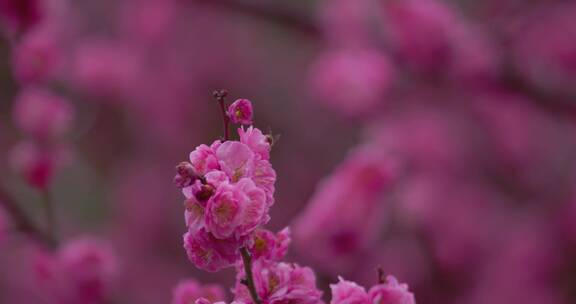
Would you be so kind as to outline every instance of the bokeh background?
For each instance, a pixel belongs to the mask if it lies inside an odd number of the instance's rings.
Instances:
[[[234,276],[232,269],[212,274],[198,271],[188,262],[182,247],[182,196],[173,184],[174,166],[199,144],[211,142],[222,135],[221,117],[211,91],[224,87],[230,91],[229,101],[247,97],[255,106],[255,126],[282,136],[273,148],[271,161],[278,175],[276,198],[269,227],[274,230],[290,225],[295,232],[288,259],[314,267],[323,290],[342,276],[371,286],[378,266],[410,285],[419,303],[516,303],[533,304],[574,303],[576,299],[576,199],[574,191],[576,156],[576,2],[564,0],[541,1],[519,0],[452,1],[446,0],[99,0],[46,0],[41,3],[42,19],[24,34],[13,28],[7,15],[1,16],[5,31],[0,47],[0,183],[37,220],[42,221],[41,195],[22,178],[28,170],[18,162],[18,147],[28,139],[18,126],[15,110],[21,92],[40,87],[64,98],[74,112],[72,125],[58,142],[58,165],[49,189],[55,203],[61,240],[91,234],[110,241],[118,257],[119,274],[111,293],[115,303],[170,303],[172,288],[185,277],[232,287]],[[30,279],[30,245],[21,235],[11,234],[0,243],[0,303],[43,303]],[[382,154],[385,164],[393,164],[394,173],[385,186],[373,187],[371,195],[355,195],[363,190],[348,186],[339,197],[324,195],[335,181],[346,176],[361,189],[365,172],[346,171],[346,164],[363,159],[357,149],[368,146]],[[320,225],[299,227],[319,207],[330,218]]]

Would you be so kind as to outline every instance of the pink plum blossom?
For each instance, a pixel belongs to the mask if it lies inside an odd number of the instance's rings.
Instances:
[[[338,283],[330,285],[332,296],[330,304],[367,304],[371,303],[365,288],[351,281],[347,281],[340,277]]]
[[[248,146],[242,143],[235,141],[226,141],[217,148],[216,153],[221,169],[227,174],[232,182],[237,182],[242,178],[251,176],[254,164],[254,154]]]
[[[202,285],[197,281],[193,279],[188,279],[180,282],[173,290],[172,304],[186,304],[195,303],[197,299],[203,298],[209,301],[210,303],[224,300],[225,296],[224,291],[221,286],[213,284]]]
[[[302,267],[296,264],[282,263],[277,263],[265,261],[258,261],[252,265],[256,290],[259,298],[265,303],[277,304],[281,303],[316,304],[320,303],[322,292],[316,288],[316,278],[313,270],[307,267]],[[239,282],[244,278],[245,274],[239,270],[235,289],[233,290],[236,301],[241,301],[245,303],[253,303],[246,286]]]
[[[414,296],[408,289],[408,285],[403,283],[399,283],[395,277],[391,276],[387,276],[385,282],[372,287],[369,292],[371,303],[378,304],[415,304],[415,300]]]
[[[240,142],[246,145],[256,154],[263,160],[269,160],[270,156],[271,145],[268,136],[264,135],[260,129],[250,126],[245,129],[242,127],[238,128],[238,133],[240,138]]]
[[[290,235],[290,228],[288,226],[275,234],[268,230],[262,228],[258,229],[254,232],[251,244],[248,248],[254,259],[262,259],[278,261],[282,259],[286,254],[289,244],[291,240]]]
[[[14,171],[24,178],[27,183],[31,186],[40,189],[46,189],[51,182],[56,171],[62,162],[62,151],[55,149],[43,147],[32,141],[26,141],[20,143],[13,148],[11,152],[11,164]]]
[[[213,170],[218,170],[219,168],[218,158],[216,157],[216,153],[213,147],[220,145],[220,141],[215,141],[212,146],[208,146],[203,144],[195,148],[196,149],[189,154],[190,162],[196,171],[198,173],[203,175]]]
[[[215,194],[209,200],[206,207],[206,225],[208,229],[215,237],[223,239],[234,236],[239,237],[246,236],[250,233],[257,227],[267,221],[267,209],[265,193],[260,189],[248,178],[244,178],[235,184],[226,183],[219,186]]]
[[[253,110],[251,102],[247,99],[238,99],[229,106],[228,109],[227,114],[229,118],[233,123],[245,125],[251,125],[253,121]]]
[[[214,272],[224,268],[234,266],[235,262],[240,258],[239,253],[239,248],[243,246],[246,240],[242,239],[231,238],[223,239],[219,239],[205,229],[201,229],[195,232],[188,232],[183,235],[184,247],[187,253],[189,259],[196,267],[210,272]]]

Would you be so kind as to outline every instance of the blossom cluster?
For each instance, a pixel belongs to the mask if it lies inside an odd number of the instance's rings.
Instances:
[[[199,145],[189,156],[190,161],[178,164],[175,182],[181,188],[185,198],[185,222],[188,230],[184,237],[184,245],[191,261],[198,267],[212,272],[233,265],[239,258],[239,248],[248,245],[255,230],[270,221],[269,210],[274,201],[276,174],[269,161],[271,145],[269,137],[253,126],[238,128],[239,140],[216,140],[210,145]],[[252,105],[247,99],[241,99],[230,105],[226,118],[234,122],[251,123],[252,117]]]
[[[287,252],[291,240],[290,229],[286,228],[276,234],[261,227],[270,220],[268,213],[274,201],[274,185],[276,176],[270,162],[271,139],[256,128],[251,126],[246,129],[242,127],[238,129],[239,140],[218,140],[209,145],[200,145],[190,153],[190,162],[183,162],[176,167],[177,173],[174,180],[185,196],[185,222],[188,230],[184,235],[184,247],[190,260],[196,267],[212,272],[234,265],[237,272],[233,303],[290,303],[313,304],[323,303],[322,292],[316,286],[316,275],[311,268],[292,263],[282,262]],[[381,222],[380,217],[370,219],[370,215],[380,213],[374,200],[389,183],[392,174],[391,164],[382,161],[386,157],[367,147],[356,152],[356,157],[340,169],[340,178],[326,184],[326,189],[318,200],[334,201],[330,207],[323,203],[312,204],[317,210],[299,225],[299,233],[302,237],[309,235],[317,244],[309,247],[311,255],[329,257],[329,263],[337,263],[338,259],[325,252],[323,248],[332,244],[330,240],[319,242],[317,230],[325,230],[334,234],[334,245],[348,247],[341,250],[357,250],[356,246],[365,247],[373,238],[370,231]],[[368,294],[352,282],[342,281],[333,287],[333,304],[346,303],[415,304],[414,298],[405,284],[398,284],[395,278],[389,277],[387,282],[373,287]],[[174,288],[173,304],[188,303],[195,299],[197,304],[206,304],[220,301],[222,297],[216,290],[199,287],[196,281],[187,281]],[[224,113],[225,135],[228,121],[251,125],[253,112],[251,103],[245,99],[238,99]],[[224,103],[221,93],[215,93],[223,109]],[[353,196],[348,196],[349,189],[355,189]],[[330,211],[343,213],[340,218]],[[364,293],[361,300],[358,299],[360,290]]]

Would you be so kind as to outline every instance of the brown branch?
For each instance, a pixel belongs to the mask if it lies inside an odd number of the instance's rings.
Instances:
[[[241,247],[240,251],[243,261],[246,277],[242,282],[248,289],[253,300],[255,304],[261,304],[261,301],[258,296],[255,285],[252,270],[252,258],[246,247]]]

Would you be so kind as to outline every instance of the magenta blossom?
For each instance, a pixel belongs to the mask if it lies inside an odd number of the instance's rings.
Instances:
[[[415,300],[414,296],[408,289],[408,285],[403,283],[399,283],[395,277],[391,276],[387,276],[385,283],[380,284],[372,287],[369,292],[370,299],[372,304],[415,304]]]
[[[246,125],[251,125],[253,121],[253,110],[251,102],[247,99],[238,99],[229,106],[228,109],[227,114],[230,120],[234,123]]]
[[[254,232],[252,241],[249,247],[250,251],[254,259],[262,259],[278,261],[282,259],[286,254],[289,244],[291,240],[290,235],[290,228],[286,227],[276,234],[266,229],[258,229]]]
[[[283,303],[306,304],[316,304],[321,303],[321,298],[322,292],[316,288],[316,278],[313,270],[307,267],[301,267],[296,264],[282,263],[276,263],[265,261],[257,261],[253,266],[253,270],[255,286],[258,296],[264,303],[277,304]],[[236,287],[233,291],[235,295],[235,300],[247,303],[254,303],[246,287],[241,281],[245,275],[242,271],[238,272]]]
[[[365,288],[351,281],[347,281],[340,277],[338,283],[330,285],[332,296],[330,304],[370,304],[371,302],[365,289]]]
[[[56,140],[69,130],[74,116],[72,109],[66,100],[43,89],[37,88],[30,88],[23,91],[16,99],[13,115],[15,121],[19,128],[29,135],[41,141],[47,141]]]
[[[224,300],[225,296],[223,288],[221,286],[213,284],[206,285],[202,285],[197,281],[192,279],[188,279],[181,282],[174,288],[173,293],[172,304],[186,304],[195,303],[198,299],[202,298],[209,301],[210,303]]]
[[[211,197],[206,206],[206,225],[209,231],[217,238],[224,239],[232,236],[237,237],[247,236],[256,228],[260,225],[265,223],[268,219],[265,193],[253,183],[253,181],[247,178],[243,178],[238,183],[234,184],[225,183],[219,186],[213,197]]]
[[[196,232],[188,232],[183,235],[184,245],[189,259],[196,267],[210,272],[214,272],[224,268],[233,266],[240,257],[239,254],[239,248],[243,246],[246,240],[242,239],[229,238],[225,239],[219,239],[205,229],[201,229]]]
[[[18,144],[12,149],[10,161],[14,171],[23,177],[30,186],[40,189],[46,189],[52,180],[56,170],[63,164],[63,151],[48,147],[44,147],[32,141],[27,141]]]

